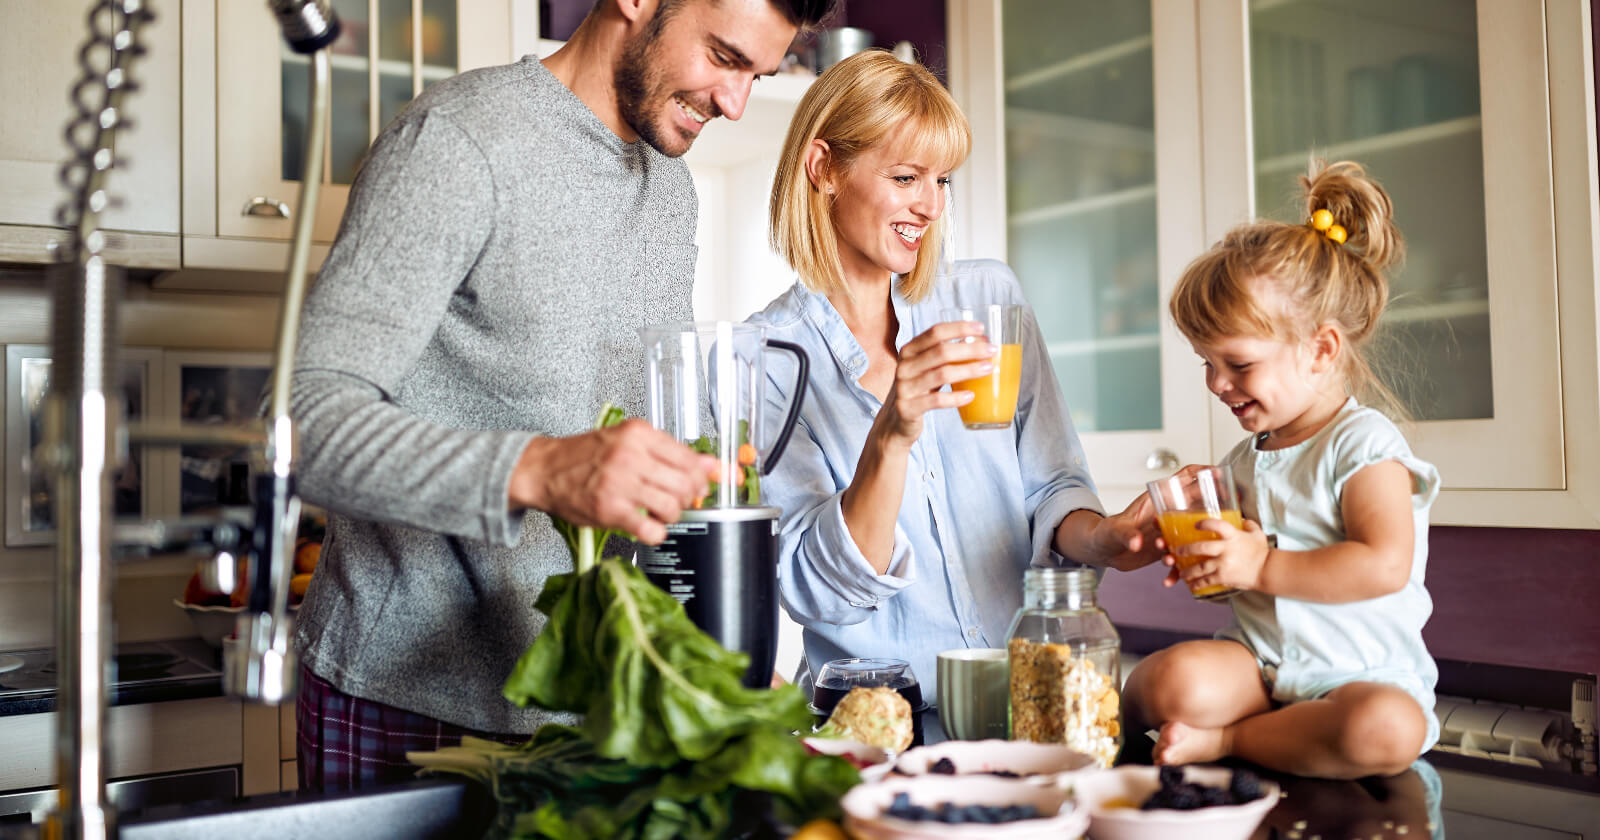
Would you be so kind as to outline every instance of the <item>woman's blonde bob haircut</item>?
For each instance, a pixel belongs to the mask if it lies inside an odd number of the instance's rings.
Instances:
[[[850,296],[839,255],[837,233],[830,214],[832,198],[807,176],[805,156],[813,141],[821,138],[829,146],[828,166],[838,173],[846,172],[862,154],[888,139],[904,140],[907,156],[934,162],[936,171],[952,171],[967,159],[971,141],[968,120],[935,76],[919,64],[903,62],[883,50],[871,50],[848,57],[823,73],[804,95],[791,122],[773,184],[770,202],[771,243],[809,289],[825,295],[840,292]],[[940,257],[937,246],[942,244],[945,220],[943,215],[926,230],[923,240],[936,246],[920,248],[914,269],[900,279],[900,292],[911,302],[924,298],[932,286]]]

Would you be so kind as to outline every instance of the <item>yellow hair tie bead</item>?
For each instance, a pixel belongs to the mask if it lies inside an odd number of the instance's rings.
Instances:
[[[1325,231],[1325,236],[1329,239],[1342,244],[1346,242],[1347,236],[1346,230],[1341,226],[1334,224]]]
[[[1327,231],[1334,226],[1334,221],[1333,216],[1329,210],[1325,209],[1318,209],[1312,215],[1310,225],[1317,231]]]

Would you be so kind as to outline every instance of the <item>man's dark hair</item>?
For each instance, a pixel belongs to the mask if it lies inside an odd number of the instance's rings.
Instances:
[[[838,0],[769,0],[773,7],[783,14],[788,22],[802,29],[814,27],[834,13]],[[661,0],[657,16],[665,20],[682,0]],[[596,0],[594,6],[598,7],[603,0]]]
[[[770,0],[773,6],[780,11],[790,23],[804,30],[815,26],[830,16],[834,10],[838,0]]]

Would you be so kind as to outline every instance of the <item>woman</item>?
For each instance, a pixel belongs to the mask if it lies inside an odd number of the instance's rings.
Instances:
[[[751,319],[773,337],[801,344],[811,358],[810,390],[788,449],[765,486],[770,502],[782,507],[779,571],[784,608],[804,627],[805,664],[799,679],[809,688],[813,670],[839,656],[888,657],[908,660],[931,698],[937,652],[960,647],[1000,647],[1021,598],[1021,575],[1028,566],[1074,562],[1133,569],[1157,560],[1153,515],[1147,506],[1104,517],[1031,311],[1023,319],[1024,362],[1015,424],[1005,431],[967,431],[954,408],[972,398],[945,385],[989,372],[994,349],[984,341],[954,341],[982,333],[976,322],[939,323],[941,308],[977,303],[1025,304],[1018,283],[1005,264],[987,260],[961,262],[940,274],[938,264],[949,173],[963,162],[970,148],[970,128],[953,99],[928,70],[874,50],[851,57],[824,73],[801,100],[788,133],[772,191],[770,215],[773,244],[799,275],[799,282]],[[769,417],[782,419],[795,373],[781,353],[769,360]]]

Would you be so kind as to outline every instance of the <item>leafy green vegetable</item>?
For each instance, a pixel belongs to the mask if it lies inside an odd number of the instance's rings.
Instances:
[[[737,424],[735,452],[740,454],[732,464],[723,463],[723,473],[718,480],[711,481],[708,492],[699,502],[697,508],[714,508],[719,506],[720,481],[725,481],[731,473],[736,484],[734,498],[737,505],[760,505],[760,473],[755,463],[754,448],[747,449],[750,455],[748,462],[742,456],[746,449],[751,446],[749,438],[749,421],[740,419]],[[690,448],[699,453],[720,457],[718,439],[703,435],[689,443]]]
[[[752,813],[770,812],[791,824],[837,814],[839,797],[860,778],[845,759],[811,754],[792,733],[810,726],[805,696],[794,686],[756,690],[742,686],[749,657],[726,650],[690,622],[679,603],[620,557],[597,558],[610,533],[554,520],[573,554],[576,572],[550,577],[535,606],[549,617],[545,628],[517,663],[503,690],[517,704],[584,713],[580,727],[546,724],[526,745],[510,746],[468,738],[458,747],[407,756],[428,770],[463,774],[489,786],[500,806],[492,836],[561,840],[715,838],[738,832]],[[620,423],[623,413],[607,405],[597,426]]]

